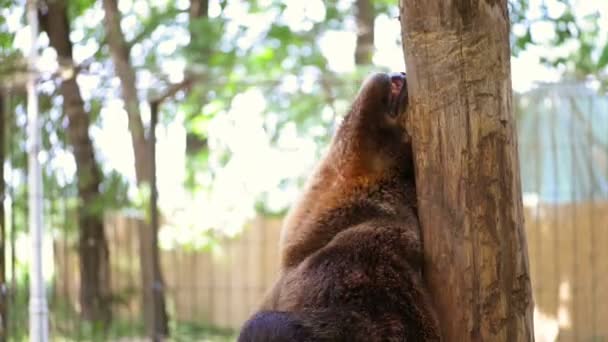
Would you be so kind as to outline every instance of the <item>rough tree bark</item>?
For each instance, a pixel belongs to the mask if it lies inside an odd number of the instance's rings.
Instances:
[[[407,66],[410,109],[408,126],[413,136],[419,209],[425,252],[425,276],[437,308],[444,341],[533,341],[533,310],[526,241],[524,232],[515,124],[512,112],[512,97],[510,73],[509,20],[506,0],[401,0],[402,33]]]
[[[374,25],[375,15],[373,5],[371,0],[356,0],[356,13],[357,35],[355,51],[355,65],[370,65],[372,61],[374,49]]]
[[[99,208],[101,197],[99,189],[102,174],[96,161],[94,148],[88,132],[90,124],[90,118],[84,107],[84,103],[76,79],[77,71],[73,61],[73,51],[70,39],[70,27],[66,0],[55,0],[46,2],[46,11],[40,14],[41,27],[47,33],[51,46],[56,50],[62,74],[60,89],[63,100],[63,110],[68,119],[67,133],[69,142],[73,150],[77,168],[76,173],[78,185],[79,262],[80,268],[80,294],[81,314],[84,319],[100,323],[104,326],[109,322],[111,316],[109,260],[108,247],[103,224],[103,215]]]
[[[146,136],[140,110],[140,103],[137,92],[135,71],[130,60],[130,47],[125,38],[120,26],[121,15],[118,9],[117,0],[103,0],[103,7],[105,12],[104,23],[109,47],[116,74],[120,80],[123,100],[125,105],[135,158],[135,169],[138,186],[151,188],[153,180],[152,173],[152,154],[151,141]],[[143,300],[145,325],[148,333],[154,340],[160,340],[169,333],[168,320],[164,295],[164,282],[162,276],[159,258],[156,231],[153,227],[147,226],[142,229],[140,236]]]

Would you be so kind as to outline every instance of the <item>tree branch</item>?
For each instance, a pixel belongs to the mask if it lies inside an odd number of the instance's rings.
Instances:
[[[171,10],[163,11],[159,11],[156,9],[152,9],[150,16],[147,18],[148,24],[144,23],[143,29],[136,34],[134,38],[127,42],[127,46],[129,50],[136,44],[142,41],[149,36],[158,28],[159,24],[166,20],[170,19],[174,19],[177,14],[186,12],[185,10],[181,10],[173,8]]]
[[[158,95],[149,99],[149,103],[159,105],[169,98],[173,97],[176,93],[182,90],[187,90],[191,87],[194,82],[199,77],[192,76],[185,78],[182,82],[176,83],[169,85],[165,91]]]

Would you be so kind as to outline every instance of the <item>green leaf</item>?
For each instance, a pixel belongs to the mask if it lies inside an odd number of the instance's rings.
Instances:
[[[69,17],[73,20],[76,18],[81,16],[86,10],[90,8],[94,5],[96,1],[94,0],[69,0],[71,1],[67,1],[68,7],[68,11]]]
[[[291,40],[293,36],[293,33],[289,27],[285,25],[277,24],[273,24],[268,32],[267,37],[270,38],[274,38],[279,40],[283,42],[287,42]]]
[[[608,65],[608,42],[606,42],[598,60],[597,65],[598,70],[600,70],[604,68]]]

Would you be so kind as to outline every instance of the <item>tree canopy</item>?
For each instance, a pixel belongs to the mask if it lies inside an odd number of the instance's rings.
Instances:
[[[209,229],[237,230],[241,222],[255,212],[280,213],[294,197],[303,173],[310,168],[329,140],[333,128],[344,112],[361,79],[372,69],[403,68],[399,47],[398,10],[395,2],[383,0],[370,1],[376,29],[374,65],[355,65],[356,7],[349,1],[208,1],[207,16],[189,18],[190,2],[185,0],[145,1],[119,1],[120,21],[136,78],[136,86],[144,129],[149,130],[149,101],[177,89],[161,107],[158,148],[160,203],[165,216],[175,218],[175,229],[192,231],[188,240],[205,245],[208,238],[194,238]],[[125,110],[106,32],[103,25],[104,11],[100,2],[89,0],[67,1],[74,55],[70,64],[60,63],[44,30],[40,37],[39,81],[44,122],[45,182],[49,196],[74,195],[76,165],[66,140],[66,121],[58,95],[60,79],[74,68],[86,110],[91,118],[90,132],[102,172],[100,209],[123,207],[143,208],[145,195],[135,188],[135,174],[125,115],[117,114]],[[512,23],[512,49],[515,57],[542,63],[556,78],[596,80],[605,87],[608,77],[608,37],[602,27],[607,11],[603,7],[576,6],[575,1],[561,0],[548,1],[512,0],[510,4]],[[28,43],[24,36],[24,0],[3,0],[0,21],[0,76],[13,97],[10,105],[15,129],[11,131],[12,151],[10,167],[13,177],[9,185],[17,196],[24,192],[23,171],[24,101],[22,83],[27,72],[22,51]],[[226,201],[224,197],[240,192],[239,201]],[[39,11],[47,10],[43,0]],[[278,163],[289,167],[273,168]]]

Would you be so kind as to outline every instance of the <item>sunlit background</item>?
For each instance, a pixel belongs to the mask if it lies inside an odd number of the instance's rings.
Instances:
[[[373,26],[367,27],[356,20],[362,5],[351,0],[319,1],[230,0],[208,1],[208,14],[194,19],[189,11],[194,0],[122,1],[118,1],[123,37],[130,44],[129,65],[136,74],[135,88],[144,128],[150,125],[150,100],[162,95],[167,89],[193,76],[193,84],[162,102],[156,137],[158,203],[161,215],[159,232],[160,268],[167,286],[167,307],[173,339],[196,340],[229,339],[255,305],[275,274],[276,242],[280,218],[295,199],[305,177],[325,149],[330,137],[365,75],[374,70],[405,70],[396,0],[365,0]],[[535,297],[537,341],[608,341],[608,256],[603,249],[608,243],[608,71],[608,1],[571,0],[512,0],[512,76],[519,138],[522,180]],[[134,153],[121,81],[106,33],[104,1],[70,0],[67,6],[74,65],[79,67],[77,83],[90,123],[88,130],[103,177],[100,187],[101,207],[110,260],[113,324],[107,339],[137,339],[145,336],[142,301],[139,257],[143,255],[138,228],[145,220],[148,193],[137,182]],[[60,84],[70,70],[62,67],[44,26],[39,36],[38,85],[44,144],[40,159],[44,167],[45,203],[45,268],[51,312],[51,332],[57,340],[89,339],[96,330],[82,317],[79,299],[77,163],[66,131],[69,123],[63,111]],[[3,1],[0,11],[0,73],[5,111],[4,151],[5,275],[8,309],[5,336],[26,339],[28,239],[26,201],[24,58],[31,44],[23,1]],[[357,32],[373,29],[372,54],[364,62],[356,60]]]

